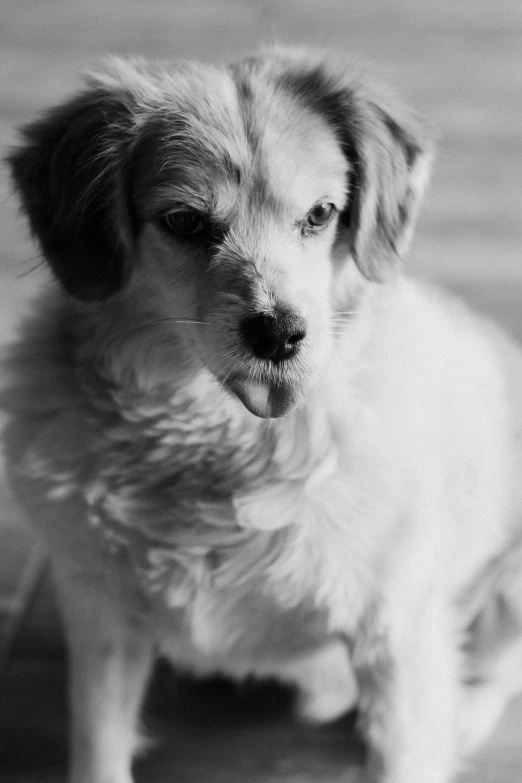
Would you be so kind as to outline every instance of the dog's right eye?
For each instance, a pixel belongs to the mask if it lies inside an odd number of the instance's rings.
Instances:
[[[307,216],[307,221],[308,225],[317,228],[324,226],[329,222],[333,215],[335,208],[333,203],[322,202],[315,205],[310,211]]]
[[[184,236],[192,236],[201,232],[205,226],[202,216],[195,210],[188,208],[180,208],[167,213],[160,218],[161,225],[168,231],[177,235]]]

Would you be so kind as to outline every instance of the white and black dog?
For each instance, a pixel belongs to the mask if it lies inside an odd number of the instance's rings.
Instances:
[[[339,57],[276,48],[228,67],[112,59],[88,79],[86,89],[24,130],[24,143],[10,155],[13,178],[34,233],[57,281],[42,295],[4,366],[3,406],[13,414],[4,439],[13,488],[49,548],[68,634],[71,662],[71,783],[129,783],[140,704],[156,652],[198,673],[272,674],[301,686],[301,714],[316,720],[332,720],[356,703],[369,749],[367,779],[375,783],[449,783],[463,754],[469,754],[488,733],[511,695],[522,687],[522,353],[512,341],[450,298],[405,276],[401,268],[430,168],[431,146],[413,115],[358,68]]]

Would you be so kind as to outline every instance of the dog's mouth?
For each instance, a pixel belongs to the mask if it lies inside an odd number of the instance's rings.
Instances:
[[[255,380],[239,377],[227,380],[227,385],[251,413],[261,418],[278,418],[286,415],[294,409],[299,399],[299,391],[295,384],[280,382],[276,383],[269,381]]]

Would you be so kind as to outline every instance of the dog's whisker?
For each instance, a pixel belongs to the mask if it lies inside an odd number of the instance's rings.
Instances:
[[[21,272],[16,275],[17,279],[23,279],[33,274],[40,269],[46,266],[46,262],[44,258],[35,257],[31,259],[26,259],[26,263],[34,262],[29,268]]]
[[[211,322],[197,319],[190,318],[166,317],[167,318],[156,319],[152,321],[148,321],[143,324],[144,327],[157,324],[170,323],[200,324],[203,325],[212,325]]]
[[[182,324],[211,325],[211,322],[188,318],[165,317],[167,318],[162,318],[143,322],[136,326],[129,334],[129,336],[135,336],[148,329],[155,326],[159,327],[163,326],[166,327],[173,324]]]
[[[219,379],[221,387],[223,388],[225,387],[228,380],[233,371],[233,369],[232,367],[224,377]]]
[[[232,357],[226,356],[218,361],[216,365],[212,367],[213,374],[215,374],[222,386],[224,381],[219,374],[222,367],[227,364],[227,360]],[[229,367],[226,374],[224,379],[227,379],[234,370],[234,367]]]
[[[222,387],[234,371],[241,371],[241,365],[238,366],[237,361],[237,352],[236,348],[232,347],[218,355],[217,362],[212,364],[212,370]],[[219,377],[220,368],[227,363],[231,359],[236,359],[236,362],[228,370],[224,378]]]

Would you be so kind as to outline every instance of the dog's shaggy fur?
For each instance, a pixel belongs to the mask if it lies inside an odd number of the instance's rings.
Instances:
[[[70,642],[72,719],[71,783],[128,783],[140,701],[156,650],[197,673],[272,674],[301,685],[300,712],[315,720],[332,720],[356,703],[369,749],[368,776],[375,783],[449,783],[463,752],[469,753],[488,733],[506,702],[522,683],[521,405],[522,367],[520,351],[508,338],[449,298],[408,278],[400,269],[429,171],[431,147],[414,116],[353,66],[335,58],[276,49],[228,67],[110,60],[79,95],[24,130],[24,143],[10,157],[14,181],[44,254],[60,284],[44,295],[4,368],[11,375],[2,403],[13,415],[4,439],[14,489],[50,549]]]

